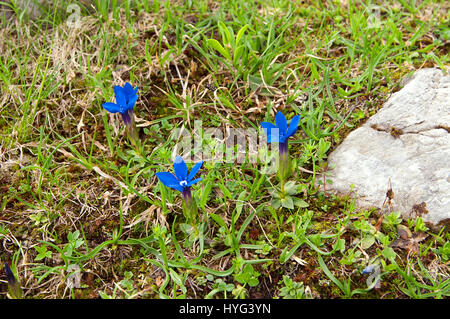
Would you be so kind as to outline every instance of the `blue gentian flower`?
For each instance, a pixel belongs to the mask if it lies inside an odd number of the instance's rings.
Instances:
[[[375,268],[375,265],[371,264],[369,265],[363,269],[362,274],[372,274],[370,273],[374,272]]]
[[[140,148],[140,142],[137,129],[135,124],[134,117],[133,109],[138,97],[137,95],[138,87],[135,88],[134,89],[130,83],[126,82],[123,87],[119,86],[114,86],[114,91],[115,95],[116,103],[109,102],[103,103],[103,107],[109,112],[114,113],[120,113],[125,124],[128,137],[132,144],[139,150]]]
[[[371,274],[375,272],[380,273],[381,267],[380,261],[378,257],[367,264],[365,268],[362,270],[362,274]]]
[[[12,271],[9,266],[6,262],[4,262],[4,266],[7,280],[9,285],[16,285],[17,283],[17,281]]]
[[[123,87],[119,86],[114,86],[114,91],[116,103],[109,102],[103,103],[103,107],[110,113],[120,113],[127,127],[131,124],[133,117],[133,109],[138,97],[137,95],[138,87],[134,88],[133,89],[132,85],[127,81]]]
[[[203,163],[203,161],[196,163],[189,173],[186,164],[181,156],[176,156],[173,166],[175,174],[168,172],[159,172],[155,174],[161,182],[166,186],[176,190],[182,193],[186,204],[190,203],[192,199],[190,187],[196,183],[202,180],[202,178],[193,179],[201,167]]]
[[[14,299],[19,299],[22,297],[23,293],[18,281],[14,275],[8,264],[4,261],[4,266],[7,280],[8,284],[8,288],[9,296],[10,297]]]
[[[298,129],[298,125],[300,120],[300,115],[294,116],[288,126],[286,118],[280,110],[275,117],[275,121],[276,125],[272,123],[268,122],[261,122],[261,126],[262,126],[267,136],[267,143],[275,142],[279,143],[279,175],[283,185],[284,185],[284,181],[290,174],[290,161],[288,149],[288,139],[296,133]]]
[[[267,136],[267,143],[277,142],[280,143],[280,152],[286,152],[288,149],[288,138],[292,136],[297,132],[298,128],[298,124],[300,119],[300,115],[294,116],[288,126],[286,118],[280,110],[275,116],[275,120],[276,126],[272,123],[268,122],[261,122],[261,126],[262,126]]]

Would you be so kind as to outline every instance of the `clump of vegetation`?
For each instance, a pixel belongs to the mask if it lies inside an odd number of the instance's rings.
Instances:
[[[445,70],[449,63],[447,9],[441,1],[408,2],[403,0],[373,7],[369,1],[305,1],[220,1],[134,1],[95,1],[91,7],[84,1],[73,1],[70,10],[62,2],[33,17],[15,7],[14,21],[0,30],[0,160],[0,259],[6,263],[0,277],[0,295],[15,298],[430,298],[442,298],[450,296],[449,259],[449,235],[445,228],[432,231],[420,217],[404,221],[400,212],[390,212],[381,220],[378,210],[358,210],[352,197],[339,197],[327,192],[327,156],[349,132],[378,110],[403,77],[422,67],[437,67]],[[272,137],[279,136],[281,170],[269,170],[276,157],[270,158]],[[180,154],[172,177],[156,173],[169,172],[175,156]],[[252,133],[263,138],[261,143],[250,145]],[[118,121],[114,112],[122,115],[125,125]]]

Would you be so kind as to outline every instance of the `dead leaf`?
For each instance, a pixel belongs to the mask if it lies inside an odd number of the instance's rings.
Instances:
[[[398,248],[406,250],[410,250],[412,246],[412,241],[410,240],[406,240],[401,238],[397,238],[399,239],[394,240],[394,242],[389,246],[393,248]]]
[[[405,226],[400,224],[401,225],[397,225],[397,230],[400,237],[402,239],[406,240],[412,237],[412,234],[408,227]]]
[[[414,242],[417,243],[418,243],[424,240],[428,237],[428,234],[424,233],[414,233],[413,238]]]
[[[308,263],[304,260],[294,255],[293,255],[290,257],[300,265],[303,266],[307,264]]]
[[[381,215],[378,220],[376,224],[374,226],[377,231],[380,231],[384,215]]]
[[[390,246],[393,248],[398,248],[410,251],[411,252],[418,252],[419,250],[419,243],[428,237],[428,235],[424,233],[415,233],[410,236],[406,238],[405,237],[409,235],[409,234],[405,232],[405,229],[403,229],[403,236],[399,234],[401,237],[395,240],[394,241]]]
[[[164,281],[161,276],[158,276],[155,281],[156,284],[158,288],[161,286]]]

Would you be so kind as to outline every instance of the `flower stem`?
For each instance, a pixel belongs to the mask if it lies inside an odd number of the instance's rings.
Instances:
[[[283,143],[279,143],[279,160],[278,175],[280,180],[282,184],[282,189],[284,189],[284,183],[287,178],[291,175],[291,163],[289,155],[288,147],[288,143],[287,141]]]
[[[285,180],[283,179],[280,180],[281,194],[285,195],[285,190],[284,188],[285,184]]]
[[[127,136],[130,142],[138,153],[141,155],[141,142],[139,138],[138,132],[134,118],[134,114],[133,110],[129,110],[125,113],[121,115],[125,123],[126,127]]]
[[[198,209],[195,201],[192,197],[190,187],[186,187],[183,191],[183,212],[188,223],[192,225],[195,228],[196,223],[195,222],[196,217],[198,214]]]

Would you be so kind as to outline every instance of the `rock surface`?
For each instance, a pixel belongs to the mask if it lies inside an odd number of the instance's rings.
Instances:
[[[389,182],[391,183],[394,194],[391,207],[391,211],[400,211],[405,218],[419,216],[434,229],[443,224],[449,225],[450,216],[450,75],[445,76],[439,69],[423,69],[416,72],[407,82],[403,89],[393,94],[378,113],[370,118],[364,125],[349,134],[345,139],[329,157],[329,165],[335,165],[328,178],[332,180],[331,190],[337,193],[349,193],[353,184],[357,200],[356,204],[360,208],[376,207],[381,208],[386,198]]]

